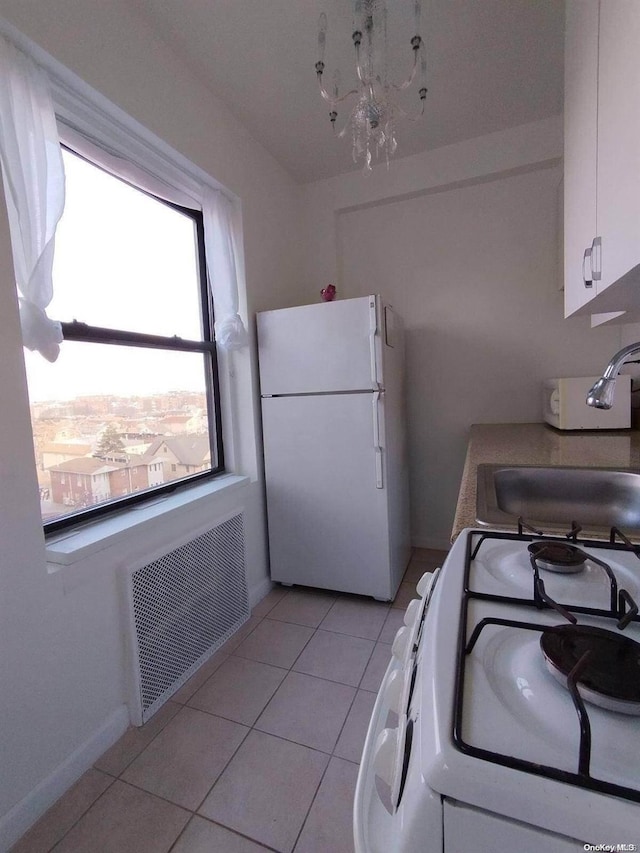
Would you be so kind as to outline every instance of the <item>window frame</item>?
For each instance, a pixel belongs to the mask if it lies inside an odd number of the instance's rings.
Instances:
[[[214,308],[207,267],[204,234],[204,219],[202,211],[180,205],[160,197],[105,169],[71,147],[61,143],[62,148],[142,193],[192,219],[194,225],[202,327],[202,340],[190,340],[175,336],[163,336],[95,326],[75,320],[60,322],[64,340],[120,346],[129,346],[179,352],[199,352],[204,356],[205,385],[211,459],[216,459],[217,465],[209,469],[117,498],[43,522],[45,536],[75,527],[101,517],[127,511],[128,507],[157,499],[162,496],[225,473],[218,357],[214,334]]]

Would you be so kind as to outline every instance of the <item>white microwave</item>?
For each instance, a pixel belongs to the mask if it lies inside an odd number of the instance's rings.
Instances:
[[[597,409],[586,405],[586,397],[589,390],[599,377],[558,378],[545,380],[543,384],[542,397],[544,420],[558,429],[567,430],[625,429],[631,427],[631,376],[620,374],[617,378],[613,407],[608,410]]]

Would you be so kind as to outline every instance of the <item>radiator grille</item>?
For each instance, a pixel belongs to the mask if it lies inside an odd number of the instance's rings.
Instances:
[[[139,688],[143,722],[147,720],[249,616],[244,555],[243,516],[239,514],[131,574],[134,628],[137,651]]]

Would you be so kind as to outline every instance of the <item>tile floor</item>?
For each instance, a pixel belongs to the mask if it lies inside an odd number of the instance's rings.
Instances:
[[[131,728],[38,822],[13,848],[12,853],[222,853],[259,853],[266,850],[301,853],[348,853],[352,851],[351,809],[361,751],[376,692],[388,663],[391,643],[420,576],[443,562],[445,552],[416,548],[396,598],[390,607],[367,598],[276,586],[255,608],[250,619],[142,729]]]

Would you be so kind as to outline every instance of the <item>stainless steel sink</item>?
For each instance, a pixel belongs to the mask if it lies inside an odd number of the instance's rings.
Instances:
[[[615,525],[625,531],[640,530],[640,470],[568,467],[550,467],[482,464],[477,467],[477,520],[480,525],[512,525],[520,516],[530,524],[568,528],[574,520],[584,528],[608,528]]]

